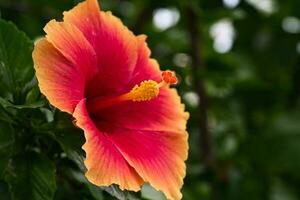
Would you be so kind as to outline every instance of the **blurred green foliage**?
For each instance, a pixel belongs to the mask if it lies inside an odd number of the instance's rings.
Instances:
[[[300,0],[260,0],[223,1],[219,0],[192,0],[188,1],[176,0],[153,1],[100,0],[102,10],[110,10],[137,34],[145,33],[154,58],[158,60],[163,69],[171,69],[177,72],[181,79],[178,89],[191,115],[188,125],[190,149],[187,164],[187,173],[183,190],[184,199],[191,200],[205,199],[282,200],[292,200],[300,198],[300,62]],[[162,195],[146,185],[139,194],[122,192],[115,186],[107,188],[98,188],[87,182],[82,172],[83,153],[81,147],[84,141],[81,131],[74,127],[71,117],[50,106],[39,91],[34,76],[31,59],[32,41],[44,35],[42,28],[51,19],[61,19],[63,11],[70,9],[80,1],[62,0],[0,0],[1,21],[0,19],[0,200],[39,199],[93,199],[98,200],[115,198],[124,199],[163,199]],[[214,167],[209,166],[202,158],[205,153],[200,145],[201,132],[199,108],[202,104],[195,83],[200,80],[204,83],[208,104],[208,129],[212,139],[211,146],[215,160]],[[190,20],[188,7],[196,13],[197,23],[193,25],[200,31],[198,35],[202,66],[203,70],[197,71],[192,67],[194,47],[190,42]],[[155,20],[162,8],[173,11],[173,25],[163,29]],[[217,40],[218,34],[224,37],[229,34],[230,37],[222,45]],[[218,24],[223,24],[223,29],[212,31]],[[233,7],[229,2],[238,2]],[[227,44],[230,39],[233,46]]]

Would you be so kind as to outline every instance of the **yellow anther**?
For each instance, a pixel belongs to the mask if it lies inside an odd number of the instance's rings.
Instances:
[[[159,92],[159,86],[157,82],[152,80],[147,80],[142,82],[138,85],[135,85],[132,90],[128,93],[128,98],[129,96],[130,100],[139,102],[142,101],[148,101],[153,99],[158,96]]]

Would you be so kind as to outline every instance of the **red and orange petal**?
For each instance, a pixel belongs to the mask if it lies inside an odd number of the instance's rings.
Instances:
[[[63,22],[58,22],[54,20],[50,20],[44,28],[46,35],[46,39],[66,58],[73,63],[73,64],[77,69],[80,74],[84,77],[86,82],[90,80],[94,74],[98,72],[97,65],[97,59],[96,54],[94,49],[79,29],[71,24]]]
[[[41,39],[36,45],[33,52],[34,67],[36,72],[36,76],[38,80],[40,89],[41,91],[48,99],[53,105],[63,111],[67,112],[71,114],[74,110],[79,101],[84,97],[84,77],[78,72],[78,68],[70,61],[63,56],[52,44],[45,39]]]
[[[138,56],[136,64],[130,81],[126,87],[126,90],[130,90],[136,84],[141,82],[145,80],[153,80],[157,82],[161,82],[161,71],[159,67],[159,65],[156,60],[152,59],[150,59],[151,52],[147,45],[146,40],[146,35],[139,35],[138,37],[137,35]]]
[[[149,182],[153,187],[165,193],[166,197],[169,199],[181,199],[182,197],[180,190],[183,184],[183,178],[185,175],[186,168],[184,162],[187,156],[187,134],[178,132],[160,131],[152,131],[128,129],[115,127],[110,127],[110,132],[109,136],[113,142],[128,162],[137,172],[141,176],[145,182]]]
[[[111,14],[111,12],[99,12],[97,0],[87,0],[69,11],[64,13],[64,19],[65,23],[69,23],[75,26],[82,31],[82,32],[94,48],[97,55],[99,72],[87,86],[86,91],[87,95],[91,97],[93,96],[106,95],[113,93],[123,92],[120,86],[125,85],[129,82],[137,60],[137,40],[133,33],[127,29],[120,20]]]
[[[86,153],[85,165],[87,169],[86,175],[87,179],[96,185],[103,186],[108,186],[112,184],[118,184],[121,189],[126,189],[131,190],[138,191],[144,182],[132,166],[130,166],[123,156],[115,146],[113,142],[109,137],[109,133],[103,132],[97,129],[90,117],[86,109],[85,100],[82,100],[76,107],[73,116],[76,120],[76,125],[84,130],[86,141],[83,147]]]

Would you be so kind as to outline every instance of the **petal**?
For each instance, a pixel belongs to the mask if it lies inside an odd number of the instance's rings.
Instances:
[[[102,130],[108,132],[108,136],[114,144],[119,150],[128,162],[146,182],[149,182],[155,189],[163,191],[168,199],[181,199],[182,196],[180,190],[183,184],[183,178],[185,175],[185,170],[186,168],[184,162],[186,160],[188,147],[187,140],[187,132],[148,131],[142,130],[119,128],[107,124],[99,121],[98,126]]]
[[[77,104],[83,97],[84,85],[84,81],[77,68],[67,59],[50,43],[45,39],[41,39],[36,45],[33,52],[34,67],[36,71],[36,74],[41,92],[47,97],[51,104],[65,112],[72,113],[74,109]]]
[[[130,90],[134,85],[139,83],[145,80],[154,80],[158,82],[162,81],[161,80],[161,72],[159,68],[159,65],[155,59],[150,59],[151,52],[147,45],[146,40],[146,35],[139,35],[138,37],[137,35],[138,45],[138,57],[136,65],[134,69],[133,75],[131,80],[129,84],[128,85],[127,90]]]
[[[97,59],[96,54],[93,48],[90,43],[86,40],[85,36],[76,27],[69,23],[63,22],[58,22],[52,19],[45,27],[44,29],[47,34],[46,36],[47,40],[65,56],[71,62],[82,72],[86,82],[90,80],[98,70],[97,69]]]
[[[77,27],[84,35],[91,45],[96,49],[97,45],[97,38],[96,36],[99,31],[100,33],[100,9],[97,0],[88,0],[83,2],[82,2],[69,11],[63,13],[65,22],[70,23]]]
[[[121,189],[125,189],[137,191],[141,188],[140,187],[144,182],[141,178],[136,172],[127,162],[123,157],[112,141],[107,137],[107,133],[99,131],[95,126],[91,119],[90,119],[85,106],[85,100],[82,100],[77,106],[73,115],[77,121],[76,123],[79,127],[83,129],[85,134],[86,142],[83,147],[86,153],[85,165],[87,169],[86,175],[87,179],[96,185],[101,186],[108,186],[112,184],[118,184]]]
[[[98,4],[96,0],[88,0],[82,3],[81,3],[73,9],[64,13],[64,18],[65,22],[71,23],[77,27],[85,36],[95,49],[98,60],[98,67],[99,71],[92,81],[89,82],[86,93],[89,98],[97,97],[119,92],[124,88],[123,86],[128,83],[131,78],[132,72],[137,60],[137,40],[133,33],[126,28],[119,19],[112,15],[111,12],[100,12]]]

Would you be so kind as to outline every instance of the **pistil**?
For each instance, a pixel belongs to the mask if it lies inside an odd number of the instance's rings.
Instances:
[[[168,87],[172,84],[176,84],[177,83],[177,79],[175,73],[169,70],[162,72],[162,81],[159,83],[153,80],[147,80],[143,81],[139,84],[135,85],[130,91],[124,94],[115,97],[103,98],[95,98],[91,100],[88,99],[88,103],[87,104],[88,110],[92,113],[96,113],[101,110],[114,105],[119,104],[123,102],[129,101],[138,102],[149,101],[156,98],[159,94],[160,90],[160,88],[164,87]]]

